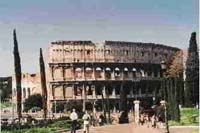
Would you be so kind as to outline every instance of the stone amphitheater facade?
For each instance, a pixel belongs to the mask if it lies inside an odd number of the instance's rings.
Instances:
[[[95,43],[91,41],[58,41],[56,42],[52,42],[48,50],[49,52],[49,61],[48,61],[50,73],[49,86],[49,99],[50,103],[56,102],[65,102],[73,100],[86,102],[92,102],[107,97],[112,100],[115,107],[119,108],[120,97],[126,96],[128,100],[131,104],[134,99],[154,100],[155,95],[159,93],[160,86],[156,84],[162,77],[161,62],[168,62],[180,49],[163,45],[151,43],[130,42],[118,41],[105,41],[101,43]]]

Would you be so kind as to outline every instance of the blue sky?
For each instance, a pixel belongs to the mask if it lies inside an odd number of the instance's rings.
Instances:
[[[0,64],[3,69],[0,69],[0,76],[5,76],[13,74],[13,57],[12,52],[13,48],[12,31],[15,27],[16,28],[22,63],[22,71],[33,73],[39,71],[38,62],[39,48],[42,47],[46,51],[51,41],[58,40],[93,40],[95,41],[110,40],[137,41],[142,42],[153,42],[181,48],[187,48],[191,32],[198,31],[198,0],[36,0],[32,1],[22,0],[0,0]]]

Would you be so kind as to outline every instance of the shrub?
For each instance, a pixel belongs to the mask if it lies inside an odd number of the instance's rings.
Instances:
[[[39,94],[34,94],[36,95],[32,95],[27,99],[25,100],[24,105],[24,111],[27,111],[34,107],[38,107],[42,108],[42,96]]]

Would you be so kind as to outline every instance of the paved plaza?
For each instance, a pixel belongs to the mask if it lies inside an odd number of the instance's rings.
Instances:
[[[129,123],[131,124],[125,124],[109,125],[97,127],[91,127],[90,129],[90,133],[165,133],[165,130],[163,129],[158,129],[148,128],[145,126],[138,126],[133,123]],[[197,133],[198,132],[196,128],[196,131],[197,132],[193,132],[195,131],[195,129],[189,128],[172,128],[171,130],[170,128],[170,133]],[[82,128],[81,130],[78,130],[77,133],[83,133],[83,132]],[[68,132],[59,132],[62,133],[70,133],[70,131]]]

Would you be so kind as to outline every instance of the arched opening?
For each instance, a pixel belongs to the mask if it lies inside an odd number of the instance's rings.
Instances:
[[[105,78],[107,79],[111,79],[111,70],[108,66],[105,70]]]

